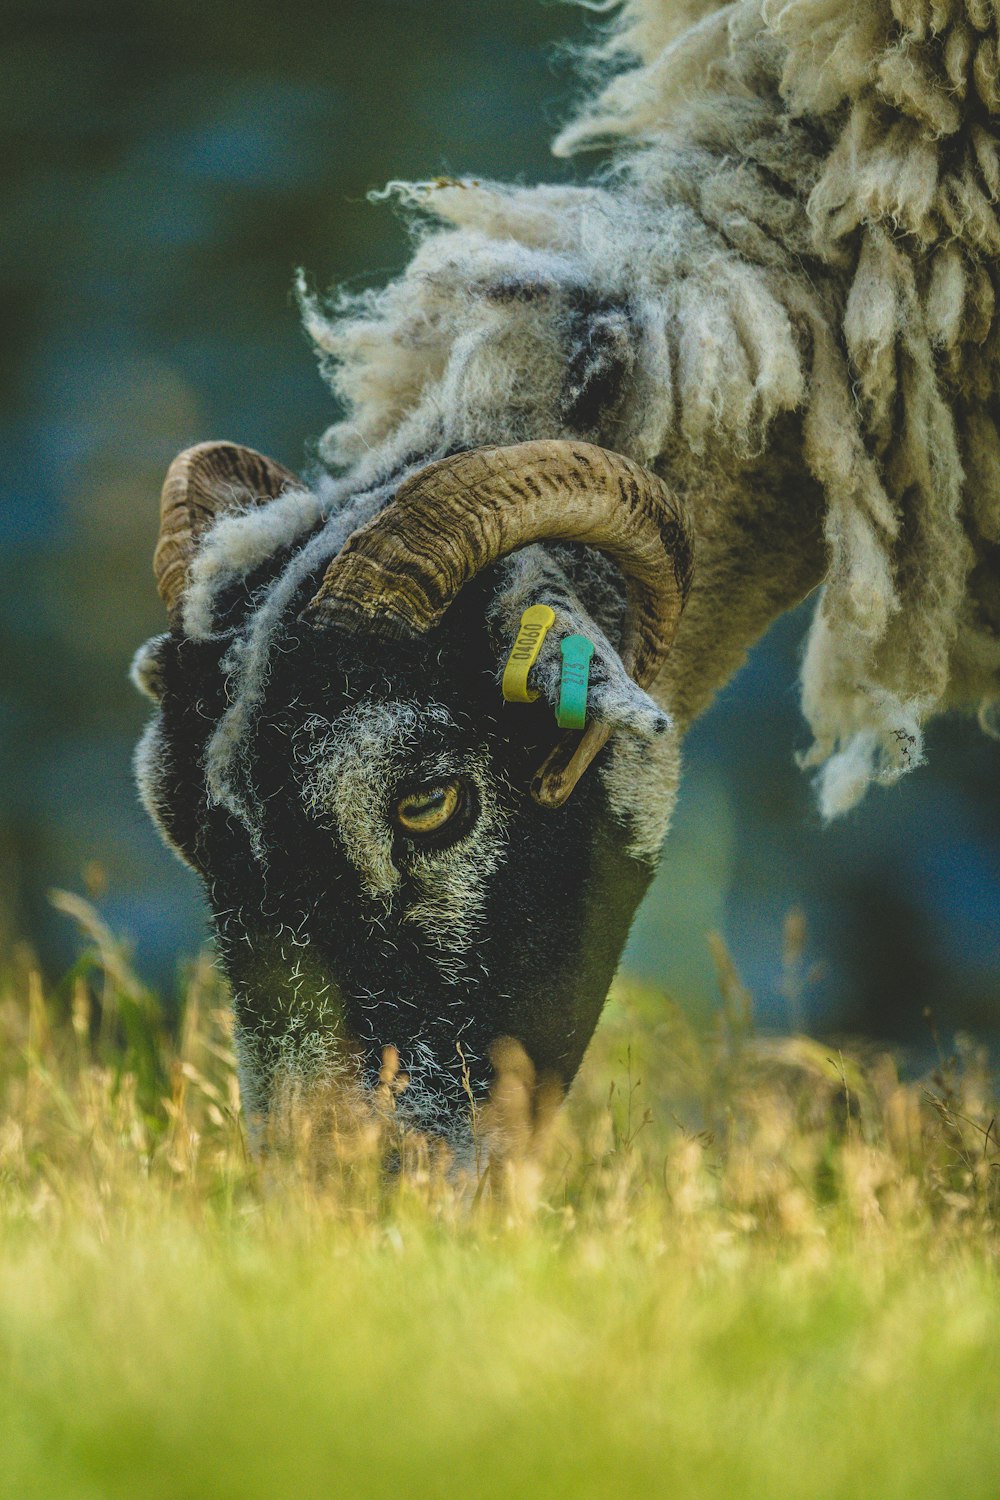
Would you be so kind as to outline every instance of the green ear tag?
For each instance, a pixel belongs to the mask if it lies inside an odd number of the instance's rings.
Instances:
[[[533,605],[524,610],[516,640],[505,668],[502,680],[502,695],[505,700],[511,702],[529,703],[538,699],[539,693],[528,686],[528,674],[537,658],[546,634],[556,619],[554,611],[548,605]]]
[[[585,635],[573,634],[564,638],[560,644],[563,661],[559,701],[556,713],[557,724],[561,728],[582,730],[586,723],[587,703],[590,663],[595,649],[593,644]]]

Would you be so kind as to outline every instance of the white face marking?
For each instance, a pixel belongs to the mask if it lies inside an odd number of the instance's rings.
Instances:
[[[332,722],[317,716],[308,720],[296,738],[295,752],[304,771],[303,794],[308,811],[332,832],[357,871],[366,895],[391,907],[408,875],[417,895],[408,895],[402,920],[417,924],[431,947],[444,980],[457,981],[483,915],[489,879],[505,858],[507,818],[486,748],[440,748],[441,732],[457,728],[449,710],[439,703],[397,702],[358,703]],[[474,785],[479,814],[469,831],[449,847],[421,849],[417,840],[400,839],[393,823],[393,807],[401,783],[415,779],[430,786],[459,777]]]
[[[352,531],[369,520],[386,502],[389,491],[382,489],[362,494],[329,517],[322,530],[301,548],[252,613],[243,634],[235,639],[220,664],[229,677],[230,703],[210,739],[205,756],[206,781],[210,802],[226,807],[247,828],[256,857],[266,858],[260,832],[261,810],[253,793],[248,751],[253,722],[269,678],[274,641],[283,617],[303,581],[336,554]]]

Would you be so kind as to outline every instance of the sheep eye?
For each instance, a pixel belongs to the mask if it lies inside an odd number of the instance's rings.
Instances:
[[[419,836],[438,833],[462,811],[465,799],[462,783],[456,780],[440,785],[419,788],[401,797],[395,805],[395,818],[399,826],[408,833]]]

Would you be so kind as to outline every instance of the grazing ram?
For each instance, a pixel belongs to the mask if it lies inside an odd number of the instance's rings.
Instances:
[[[141,794],[164,835],[203,878],[233,995],[245,1101],[251,1116],[265,1116],[281,1068],[309,1077],[353,1047],[363,1077],[375,1078],[384,1047],[399,1048],[415,1116],[442,1125],[460,1112],[464,1085],[488,1087],[490,1045],[501,1034],[519,1039],[538,1069],[569,1083],[582,1057],[675,805],[681,737],[772,620],[822,585],[802,675],[822,812],[831,816],[920,762],[923,724],[942,709],[976,707],[989,729],[1000,693],[1000,455],[997,316],[1000,68],[997,11],[987,0],[738,0],[724,7],[626,0],[617,30],[601,43],[610,79],[555,149],[613,144],[613,167],[590,185],[527,188],[448,180],[391,189],[431,218],[407,271],[387,288],[324,305],[302,290],[306,323],[346,415],[322,440],[322,467],[305,483],[249,449],[209,443],[180,455],[165,484],[155,570],[171,629],[139,651],[135,678],[160,705],[137,754]],[[586,729],[556,729],[563,640],[572,633],[593,642]],[[547,605],[554,620],[518,702],[504,702],[500,684],[525,608]]]

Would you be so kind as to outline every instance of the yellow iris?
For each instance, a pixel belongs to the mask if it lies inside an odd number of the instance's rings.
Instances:
[[[461,802],[461,786],[456,780],[443,785],[420,789],[404,796],[396,804],[395,815],[400,826],[407,831],[416,834],[428,834],[436,832],[446,825],[458,810]]]

